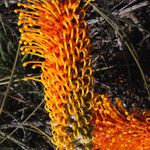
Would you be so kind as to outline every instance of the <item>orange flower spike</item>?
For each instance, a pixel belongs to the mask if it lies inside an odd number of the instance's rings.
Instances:
[[[93,79],[90,54],[89,50],[90,48],[90,41],[87,32],[87,24],[84,19],[85,13],[85,8],[89,1],[83,7],[79,6],[81,0],[28,0],[27,4],[18,3],[18,6],[26,8],[15,11],[19,13],[18,25],[22,25],[19,30],[21,33],[20,44],[22,44],[21,50],[23,54],[32,54],[44,58],[44,61],[30,61],[25,63],[24,65],[33,64],[33,68],[40,67],[42,71],[40,79],[44,86],[45,98],[46,103],[45,108],[51,119],[52,137],[51,141],[56,145],[57,149],[61,149],[69,150],[83,147],[85,149],[91,148],[91,126],[90,124],[92,117],[93,100],[95,96],[93,89]],[[29,79],[33,79],[31,76]]]
[[[93,119],[95,127],[93,131],[93,135],[94,137],[92,141],[93,149],[94,150],[98,149],[105,150],[135,150],[133,149],[140,150],[149,150],[150,148],[150,120],[149,122],[150,116],[150,112],[145,112],[137,114],[141,116],[138,118],[135,113],[130,115],[129,114],[126,110],[121,101],[117,98],[116,101],[116,107],[112,104],[110,99],[106,96],[102,95],[97,99],[96,100],[94,104],[94,109],[95,113]]]

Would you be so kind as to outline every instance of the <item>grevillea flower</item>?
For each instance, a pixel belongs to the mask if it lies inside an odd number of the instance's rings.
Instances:
[[[150,112],[143,112],[143,113],[139,111],[132,113],[134,114],[129,114],[123,105],[121,101],[117,97],[116,100],[116,107],[114,107],[110,100],[107,96],[103,95],[102,95],[93,103],[95,104],[94,108],[94,112],[95,114],[93,119],[93,123],[95,126],[93,133],[94,137],[92,142],[93,150],[98,150],[96,149],[105,150],[150,150]]]
[[[21,35],[20,41],[22,54],[32,54],[43,58],[42,61],[31,61],[24,63],[24,65],[33,64],[33,68],[40,67],[42,71],[40,81],[44,84],[45,100],[45,108],[51,119],[52,138],[51,141],[55,144],[58,149],[76,149],[79,147],[90,148],[91,134],[91,127],[90,122],[92,118],[92,114],[91,111],[93,103],[93,99],[95,98],[93,90],[93,80],[91,63],[90,52],[90,40],[87,33],[87,23],[84,19],[85,15],[85,10],[87,2],[83,7],[79,6],[81,0],[28,0],[27,4],[18,3],[23,9],[18,10],[15,12],[19,12],[19,18],[18,25],[21,25],[20,29]],[[27,78],[30,79],[39,80],[34,78]]]
[[[150,150],[150,113],[143,112],[139,115],[132,114],[130,115],[124,107],[119,99],[116,99],[116,107],[113,106],[110,99],[106,96],[94,93],[94,86],[93,71],[90,53],[90,40],[87,31],[87,23],[85,20],[85,9],[88,2],[83,6],[80,5],[80,0],[28,0],[27,4],[18,3],[18,6],[24,8],[16,11],[19,12],[19,16],[18,25],[20,25],[21,39],[20,37],[21,50],[23,55],[30,54],[40,57],[41,59],[37,61],[29,61],[24,63],[24,66],[31,64],[33,68],[40,67],[42,71],[40,79],[29,77],[25,79],[31,79],[39,81],[44,85],[45,101],[45,108],[51,119],[52,136],[51,141],[55,144],[57,149],[64,150],[62,149],[68,150],[81,148],[85,149],[118,150]]]

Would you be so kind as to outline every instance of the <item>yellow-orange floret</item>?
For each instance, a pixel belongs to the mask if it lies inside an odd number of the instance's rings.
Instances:
[[[87,23],[85,20],[85,10],[79,6],[81,0],[28,0],[27,4],[20,3],[17,5],[24,9],[16,10],[19,14],[18,25],[21,25],[19,30],[21,33],[20,44],[22,44],[21,49],[23,55],[28,54],[35,55],[42,58],[42,61],[33,61],[27,62],[23,65],[33,64],[33,68],[40,67],[42,71],[40,81],[44,84],[45,100],[45,108],[51,118],[52,138],[52,142],[56,145],[57,149],[63,150],[63,149],[67,150],[76,149],[79,147],[83,147],[85,149],[91,147],[90,140],[91,142],[91,127],[90,123],[92,118],[91,110],[93,105],[93,99],[95,98],[93,90],[93,73],[91,65],[90,50],[90,40],[87,33]]]
[[[150,112],[138,112],[130,114],[127,111],[120,100],[117,97],[116,102],[116,107],[112,104],[111,100],[105,95],[101,95],[95,102],[93,123],[95,127],[93,131],[93,135],[94,137],[92,142],[93,148],[91,149],[96,150],[146,150],[150,150]]]

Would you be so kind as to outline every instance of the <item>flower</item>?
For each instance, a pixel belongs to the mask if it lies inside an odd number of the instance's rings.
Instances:
[[[150,148],[150,113],[148,112],[139,112],[139,111],[135,113],[129,114],[123,105],[121,101],[117,97],[116,100],[116,107],[112,104],[111,100],[105,95],[101,95],[95,102],[94,110],[95,112],[93,120],[93,124],[95,125],[93,132],[94,137],[92,143],[93,146],[93,150],[101,149],[102,150],[149,150]]]
[[[24,66],[31,64],[33,68],[40,67],[41,69],[41,78],[37,79],[32,77],[27,77],[24,79],[31,79],[42,82],[44,86],[45,100],[45,109],[49,114],[51,121],[52,136],[51,140],[53,144],[55,144],[57,149],[66,150],[78,149],[79,148],[97,150],[95,149],[108,150],[142,150],[150,150],[150,113],[146,112],[129,114],[120,100],[116,97],[116,108],[112,103],[109,97],[105,95],[100,95],[94,92],[94,83],[92,61],[90,54],[91,45],[90,44],[90,40],[88,34],[87,22],[85,21],[86,7],[90,0],[83,6],[80,5],[80,0],[28,0],[28,4],[17,3],[22,9],[16,10],[19,14],[18,24],[20,28],[21,35],[19,43],[22,45],[20,49],[23,55],[28,54],[35,55],[41,59],[29,61],[24,63]]]
[[[56,145],[57,149],[75,149],[79,147],[90,148],[91,134],[92,128],[90,124],[92,117],[92,112],[93,100],[95,97],[93,89],[94,89],[93,78],[93,70],[91,65],[90,50],[90,40],[87,33],[87,23],[84,18],[85,16],[85,11],[86,3],[83,7],[79,6],[81,0],[28,0],[27,4],[18,3],[18,5],[24,9],[16,10],[19,14],[18,24],[20,27],[21,37],[19,43],[22,44],[20,49],[23,55],[27,54],[31,54],[42,58],[41,61],[33,61],[25,62],[24,66],[31,64],[33,68],[40,67],[42,71],[40,81],[44,85],[45,101],[45,108],[51,119],[52,138],[51,141]],[[30,77],[28,79],[39,80]]]

